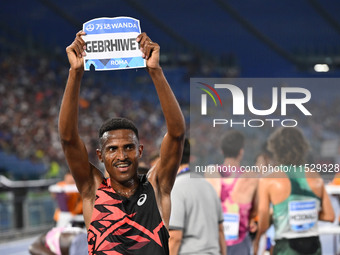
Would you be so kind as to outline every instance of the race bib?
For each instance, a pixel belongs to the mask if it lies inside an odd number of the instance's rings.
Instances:
[[[225,240],[229,241],[230,240],[236,240],[238,239],[239,229],[240,218],[239,214],[233,213],[224,213],[224,223],[223,221],[224,230]]]
[[[318,214],[317,201],[315,200],[310,200],[306,201],[293,201],[289,202],[289,222],[291,229],[295,232],[300,232],[307,231],[316,226],[316,224],[318,220]]]
[[[139,48],[139,45],[136,40],[137,36],[141,33],[140,22],[136,19],[128,17],[118,17],[114,18],[99,18],[91,20],[83,24],[83,30],[87,34],[82,37],[86,43],[86,55],[84,58],[84,69],[88,71],[92,66],[96,71],[124,69],[146,67],[146,62],[142,57],[142,53]]]

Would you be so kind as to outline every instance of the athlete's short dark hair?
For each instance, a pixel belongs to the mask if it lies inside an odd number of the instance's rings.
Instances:
[[[240,131],[236,130],[228,130],[223,136],[221,142],[221,147],[224,157],[228,157],[235,158],[239,155],[240,151],[240,150],[244,148],[245,141],[245,137],[244,136]]]
[[[117,118],[112,118],[105,121],[102,125],[99,130],[99,138],[102,138],[103,134],[108,131],[123,129],[127,129],[132,130],[135,134],[138,140],[139,140],[138,130],[132,121],[125,118],[115,117]]]

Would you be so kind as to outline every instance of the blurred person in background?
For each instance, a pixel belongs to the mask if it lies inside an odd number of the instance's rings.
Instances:
[[[65,173],[63,181],[61,181],[49,187],[49,190],[54,198],[57,202],[57,207],[55,211],[54,218],[57,227],[61,227],[74,226],[76,225],[80,227],[84,227],[84,221],[82,216],[83,210],[83,206],[82,199],[79,193],[75,184],[75,180],[69,171]]]
[[[255,158],[255,166],[257,166],[259,171],[259,178],[266,176],[267,172],[266,174],[265,168],[269,166],[271,162],[272,158],[272,155],[270,151],[269,152],[267,148],[267,144],[266,142],[262,145],[261,150],[257,156]],[[272,253],[273,244],[274,240],[273,232],[273,228],[272,227],[267,230],[267,232],[262,235],[259,242],[257,253],[257,255],[261,255],[265,254],[265,251],[269,251]],[[253,242],[256,236],[258,228],[258,220],[259,216],[257,213],[256,216],[250,220],[249,226],[249,230],[250,236]],[[272,215],[272,207],[271,209],[270,216]]]
[[[212,183],[221,201],[224,215],[224,225],[225,243],[227,247],[227,255],[247,255],[251,254],[252,244],[249,234],[249,226],[250,220],[256,216],[256,212],[258,176],[252,173],[242,173],[240,168],[244,153],[245,137],[240,131],[231,129],[231,130],[226,131],[221,140],[221,147],[224,157],[224,161],[222,165],[226,167],[227,171],[222,171],[215,176],[208,174],[206,176],[211,184]]]
[[[178,169],[177,177],[171,195],[171,211],[169,227],[170,231],[170,242],[169,240],[170,255],[185,254],[191,254],[195,255],[206,254],[226,254],[226,250],[224,238],[223,223],[223,215],[220,201],[212,185],[206,181],[202,175],[191,173],[189,168],[190,150],[189,140],[186,138],[181,163]]]
[[[86,45],[82,37],[86,34],[80,30],[73,42],[66,50],[70,66],[69,75],[61,105],[59,120],[59,133],[64,153],[68,164],[82,198],[85,223],[88,230],[88,246],[89,254],[168,254],[168,227],[171,207],[170,202],[170,194],[182,156],[185,128],[184,118],[177,101],[167,81],[159,64],[160,47],[144,33],[140,34],[136,39],[146,61],[146,68],[155,86],[165,119],[167,127],[167,132],[163,139],[160,150],[160,157],[157,163],[149,172],[148,177],[137,175],[138,164],[143,152],[143,146],[139,141],[138,130],[130,120],[123,118],[113,118],[103,123],[99,131],[100,148],[96,150],[99,161],[103,163],[110,178],[105,178],[99,169],[90,162],[86,147],[78,132],[78,121],[79,95],[81,82],[84,71],[84,58]]]
[[[87,244],[86,232],[83,228],[75,227],[55,227],[45,233],[41,235],[30,245],[29,249],[30,255],[88,255]]]
[[[308,143],[300,129],[291,127],[284,127],[276,130],[268,139],[268,149],[272,154],[272,164],[278,167],[279,171],[266,176],[260,180],[259,189],[259,200],[258,213],[259,217],[258,230],[254,243],[254,253],[258,248],[258,243],[261,236],[267,229],[270,224],[270,202],[273,206],[273,222],[275,230],[275,246],[272,254],[278,255],[321,254],[321,246],[318,234],[317,220],[334,222],[334,212],[328,195],[325,189],[323,180],[318,173],[309,171],[304,166],[306,157],[309,147]]]

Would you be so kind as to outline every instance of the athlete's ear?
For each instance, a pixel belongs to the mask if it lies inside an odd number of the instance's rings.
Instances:
[[[103,162],[102,153],[100,149],[96,149],[97,156],[100,162]]]
[[[143,151],[144,147],[141,143],[138,148],[139,156],[140,159],[142,156]]]

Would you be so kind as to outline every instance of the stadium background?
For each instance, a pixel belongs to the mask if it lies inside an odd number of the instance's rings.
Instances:
[[[0,175],[7,177],[0,179],[0,221],[1,237],[22,237],[32,233],[36,233],[51,226],[54,204],[46,189],[46,185],[61,178],[67,168],[58,139],[57,128],[58,111],[68,72],[68,65],[65,49],[72,41],[84,22],[97,17],[131,16],[140,20],[142,29],[155,41],[161,45],[161,63],[168,79],[182,107],[187,123],[189,123],[189,94],[190,77],[294,77],[313,78],[340,77],[340,16],[340,2],[331,0],[277,1],[260,0],[256,1],[215,0],[211,1],[138,1],[134,0],[118,1],[82,1],[20,0],[3,2],[0,11]],[[147,164],[151,155],[157,150],[161,138],[164,134],[164,124],[155,91],[145,71],[139,69],[123,71],[86,73],[81,91],[80,132],[91,152],[96,148],[97,129],[102,121],[110,117],[112,112],[133,119],[140,129],[142,140],[146,148],[144,160]],[[314,132],[308,132],[315,143],[316,153],[319,161],[338,162],[338,139],[340,123],[340,105],[336,103],[325,110],[324,120],[318,127],[316,140]],[[23,180],[43,180],[44,187],[27,188],[36,184],[12,182]],[[329,72],[315,72],[315,64],[328,64]],[[254,156],[255,151],[247,157],[250,161]],[[91,160],[97,163],[94,152]]]

